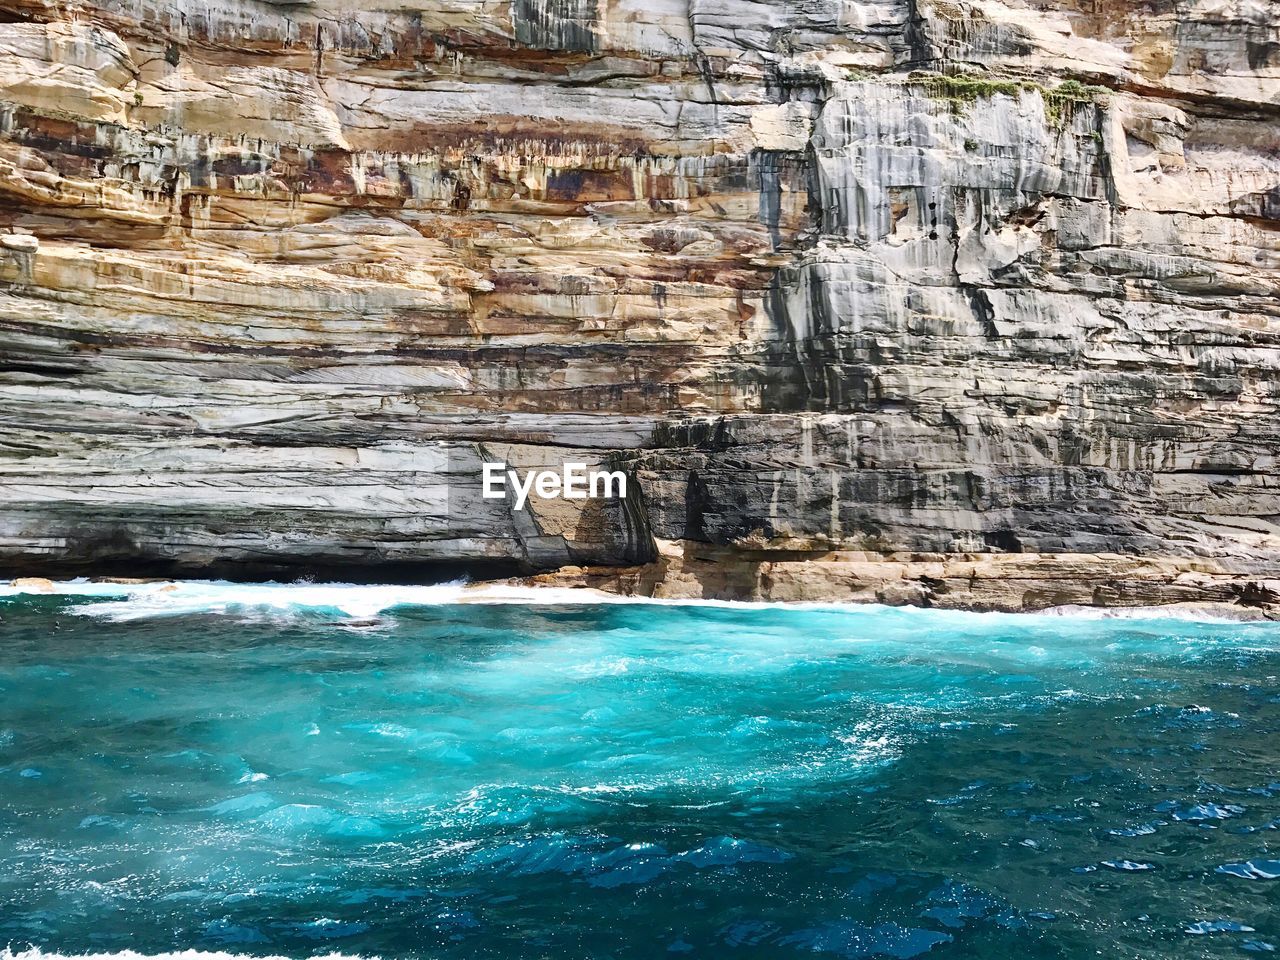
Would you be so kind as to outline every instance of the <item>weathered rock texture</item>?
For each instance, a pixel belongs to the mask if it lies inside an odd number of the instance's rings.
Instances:
[[[0,565],[25,572],[323,573],[355,578],[573,569],[555,579],[672,595],[863,599],[995,607],[1214,600],[1268,606],[1280,576],[1280,417],[1280,7],[1269,0],[458,0],[260,2],[256,0],[0,0]],[[532,467],[579,461],[628,470],[634,484],[628,501],[540,501],[525,513],[479,495],[481,461]]]

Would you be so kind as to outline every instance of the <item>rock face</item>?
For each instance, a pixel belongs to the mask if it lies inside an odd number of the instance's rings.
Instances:
[[[1271,0],[451,0],[264,2],[257,0],[0,0],[0,566],[25,573],[140,572],[379,577],[562,571],[552,579],[670,595],[857,599],[1014,608],[1064,603],[1231,602],[1268,607],[1280,586],[1280,416],[1280,9]],[[626,500],[534,500],[527,511],[480,495],[483,461],[531,469],[578,461],[628,473]]]

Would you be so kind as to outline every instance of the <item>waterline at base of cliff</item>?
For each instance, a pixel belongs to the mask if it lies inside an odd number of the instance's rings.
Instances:
[[[571,568],[551,574],[514,580],[472,582],[464,578],[436,583],[409,584],[360,582],[183,580],[105,577],[52,580],[41,577],[18,577],[0,585],[0,601],[56,596],[73,602],[67,612],[117,621],[209,613],[247,617],[312,612],[333,616],[335,625],[372,626],[401,606],[512,604],[541,606],[612,604],[717,607],[740,610],[816,610],[870,613],[894,607],[946,616],[992,616],[1180,620],[1206,623],[1257,622],[1275,619],[1271,607],[1242,604],[1237,600],[1114,606],[1068,603],[1026,608],[975,603],[928,606],[904,602],[901,595],[891,595],[896,602],[885,603],[885,594],[864,594],[855,599],[772,599],[747,592],[747,599],[727,599],[689,588],[704,585],[690,580],[645,580],[646,568]],[[824,597],[822,591],[807,591],[803,596]]]

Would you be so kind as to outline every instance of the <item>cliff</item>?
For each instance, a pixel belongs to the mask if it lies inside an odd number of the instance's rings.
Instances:
[[[670,595],[860,599],[986,607],[1216,600],[1268,608],[1280,595],[1280,493],[1272,476],[1280,443],[1280,9],[1268,0],[413,0],[378,5],[344,0],[0,0],[0,566],[25,573],[185,573],[362,578],[556,572],[543,579]],[[628,471],[633,493],[626,501],[534,501],[527,512],[480,496],[480,463],[496,459],[527,469],[579,461]]]

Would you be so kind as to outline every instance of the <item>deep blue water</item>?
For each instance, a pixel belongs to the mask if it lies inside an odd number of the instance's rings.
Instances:
[[[1243,957],[1280,946],[1280,626],[972,615],[869,608],[840,610],[633,605],[556,606],[447,604],[391,607],[375,618],[340,602],[309,609],[194,603],[166,615],[129,600],[13,596],[0,601],[0,943],[64,953],[195,949],[302,957],[333,952],[388,957],[778,958],[823,956],[913,958]]]

